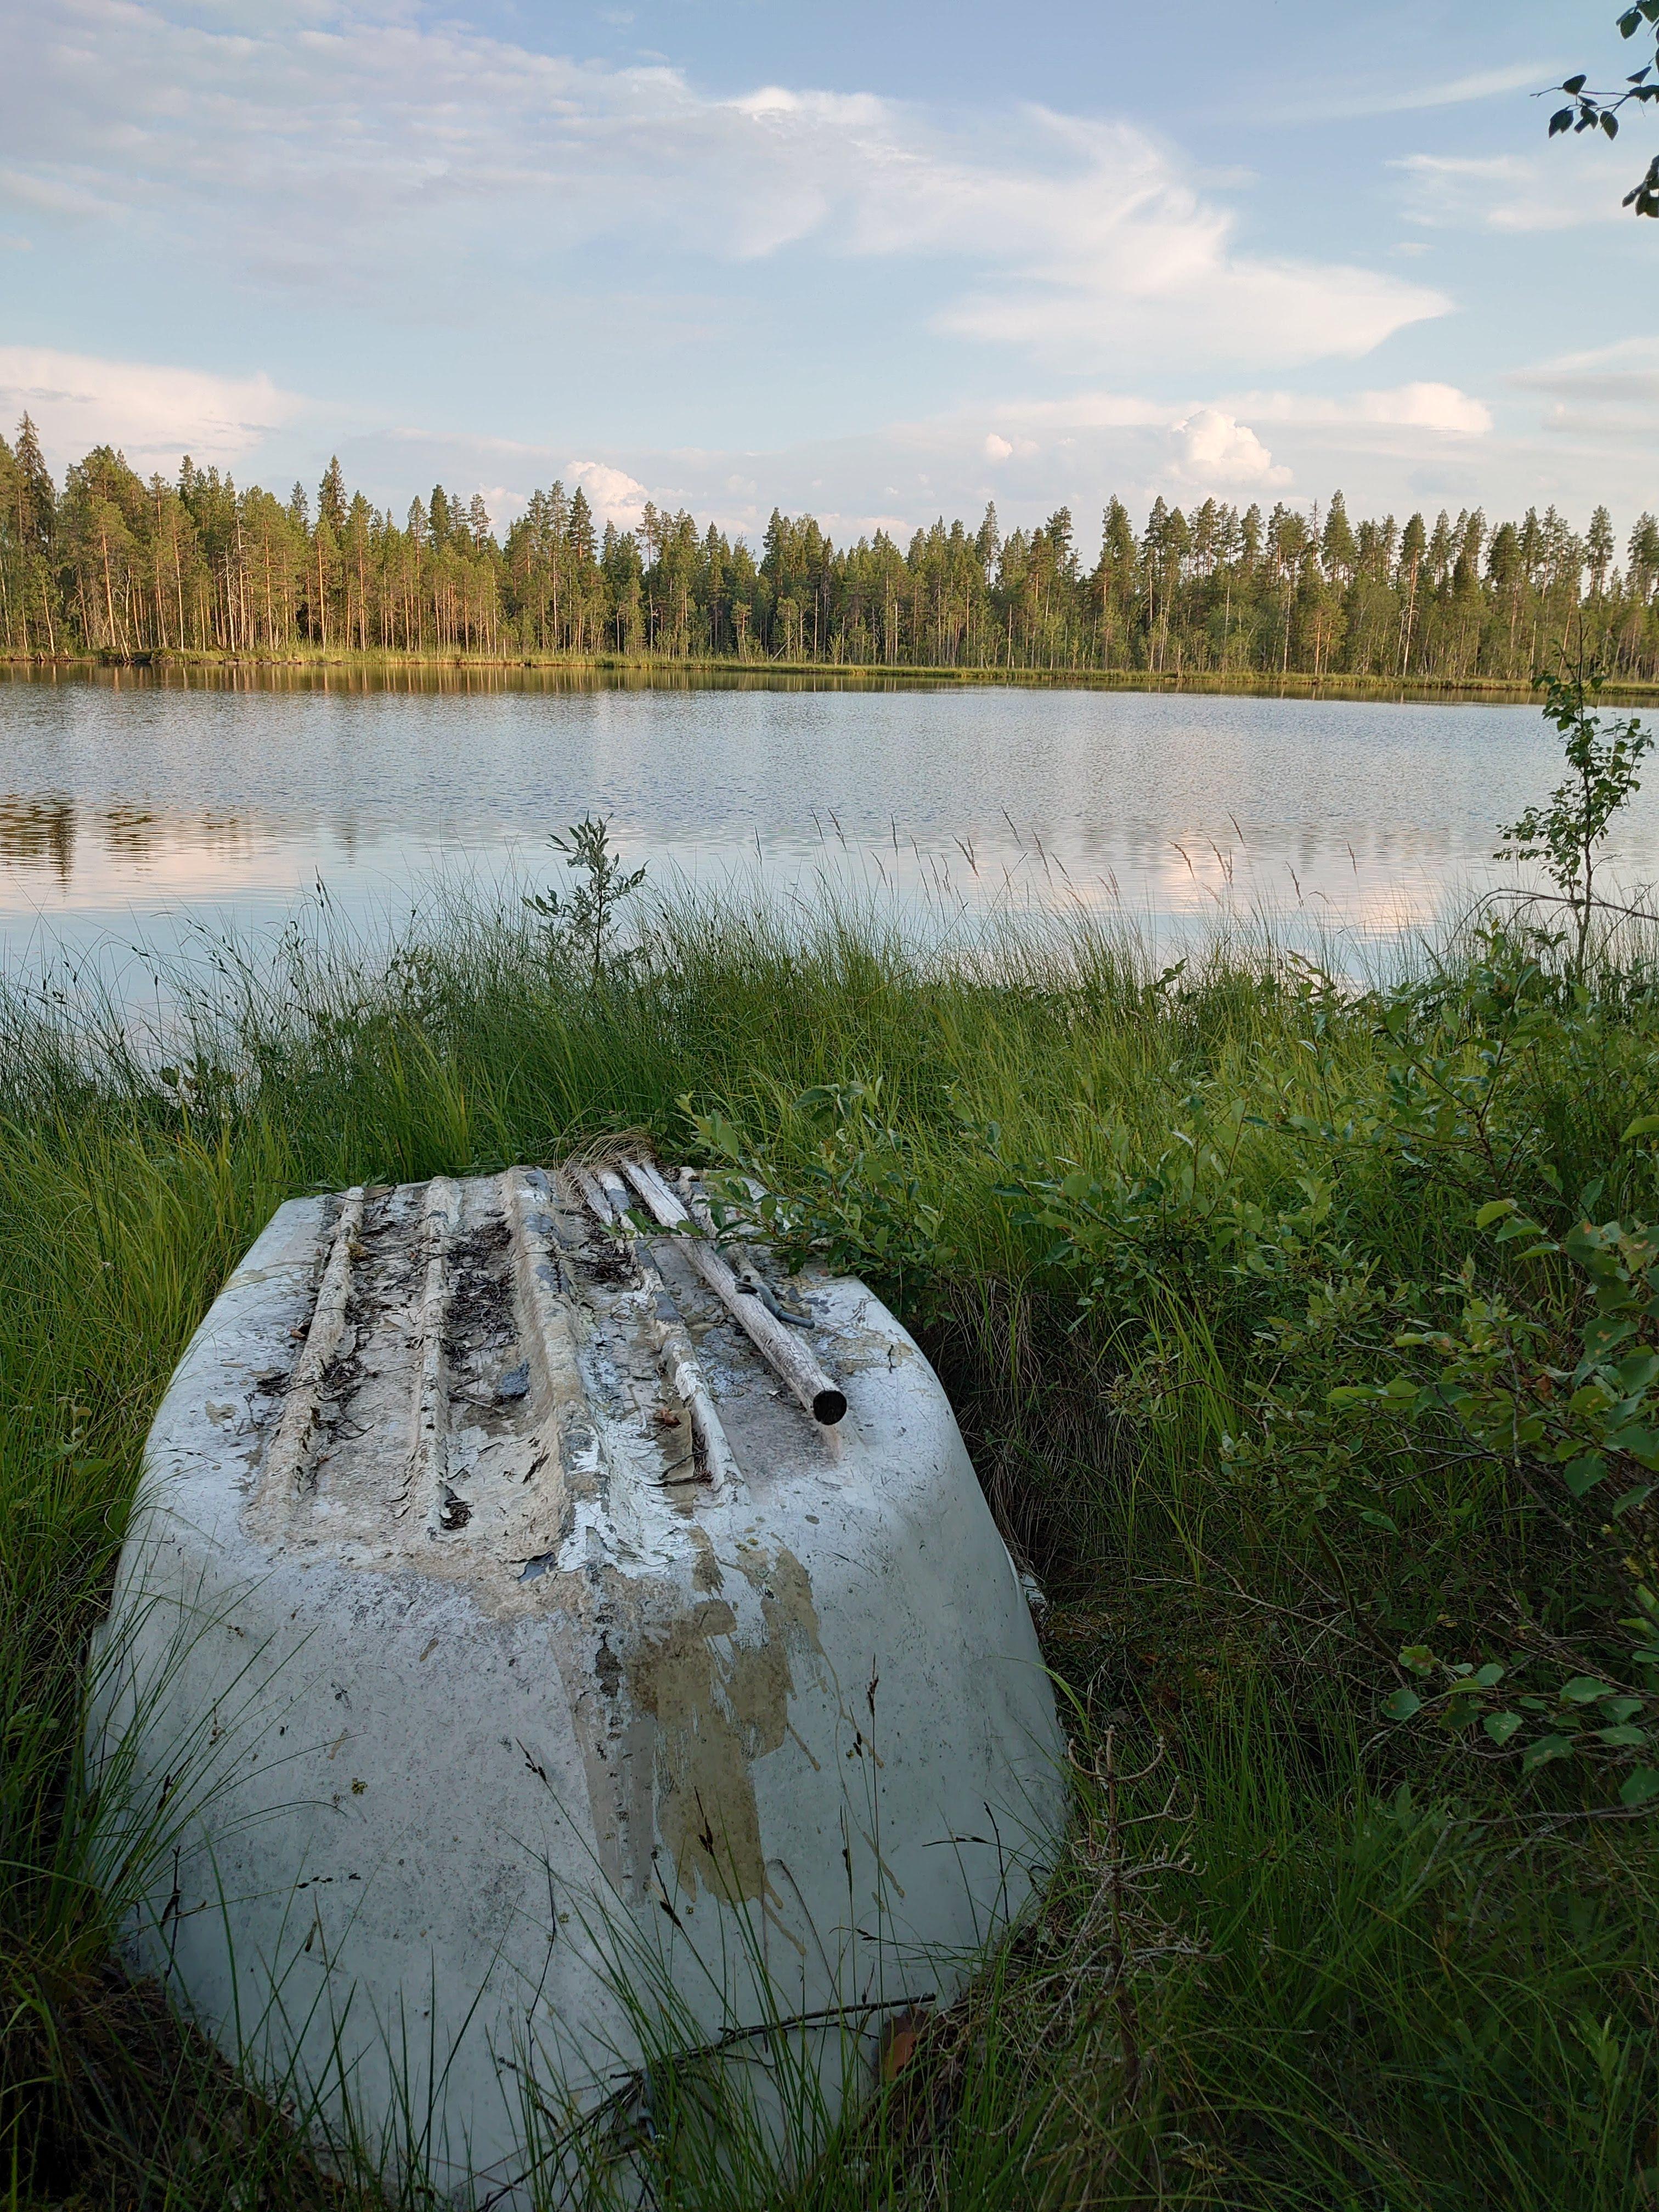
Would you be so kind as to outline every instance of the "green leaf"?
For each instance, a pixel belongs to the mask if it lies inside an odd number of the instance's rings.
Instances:
[[[1620,1142],[1627,1143],[1639,1137],[1659,1133],[1659,1115],[1648,1115],[1636,1118],[1624,1129]]]
[[[1412,1672],[1420,1676],[1425,1676],[1431,1671],[1435,1662],[1434,1654],[1429,1647],[1423,1645],[1405,1647],[1399,1655],[1401,1663]]]
[[[1620,1723],[1595,1731],[1596,1741],[1613,1747],[1641,1748],[1648,1742],[1648,1732],[1642,1728],[1628,1723]]]
[[[1504,1711],[1486,1717],[1483,1723],[1486,1732],[1494,1743],[1500,1746],[1509,1741],[1522,1725],[1522,1717],[1517,1711]]]
[[[1530,1773],[1543,1765],[1571,1755],[1575,1747],[1571,1739],[1555,1733],[1538,1739],[1527,1747],[1522,1759],[1523,1771]]]
[[[1559,1695],[1565,1701],[1579,1705],[1589,1704],[1616,1694],[1613,1686],[1595,1677],[1584,1675],[1574,1678],[1561,1686]]]
[[[1620,1388],[1631,1397],[1646,1389],[1659,1375],[1659,1353],[1644,1346],[1630,1353],[1618,1364],[1615,1371]]]
[[[1516,1211],[1516,1201],[1512,1199],[1502,1198],[1489,1201],[1482,1206],[1477,1212],[1474,1224],[1477,1230],[1483,1231],[1504,1216]],[[1659,1128],[1659,1118],[1655,1119],[1655,1127]]]
[[[1382,1711],[1387,1717],[1398,1722],[1408,1720],[1422,1709],[1422,1699],[1415,1692],[1407,1687],[1401,1687],[1394,1692],[1383,1703]]]
[[[1659,1770],[1642,1768],[1636,1770],[1626,1778],[1620,1790],[1620,1801],[1627,1807],[1635,1807],[1645,1804],[1659,1795]]]
[[[1564,1482],[1573,1496],[1582,1498],[1604,1477],[1607,1471],[1606,1462],[1601,1454],[1593,1452],[1576,1457],[1566,1464],[1562,1470]]]
[[[1610,1517],[1616,1519],[1627,1511],[1634,1510],[1644,1503],[1654,1492],[1656,1485],[1650,1484],[1638,1486],[1622,1494],[1612,1505]]]
[[[1492,1687],[1503,1679],[1506,1669],[1498,1662],[1487,1662],[1480,1667],[1474,1674],[1473,1679],[1474,1684],[1481,1687]]]
[[[1360,1511],[1359,1518],[1365,1525],[1381,1529],[1391,1534],[1398,1536],[1399,1533],[1397,1523],[1387,1514],[1373,1509],[1366,1509]]]

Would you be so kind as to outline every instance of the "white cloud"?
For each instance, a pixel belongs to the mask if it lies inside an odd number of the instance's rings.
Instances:
[[[118,198],[91,192],[68,179],[29,174],[14,168],[0,169],[0,202],[50,216],[93,220],[118,218],[123,211]]]
[[[1270,364],[1363,353],[1410,322],[1445,311],[1443,295],[1387,272],[1261,256],[1239,246],[1231,211],[1192,188],[1182,161],[1140,128],[1028,109],[954,119],[887,98],[769,86],[733,99],[714,98],[668,66],[609,67],[544,55],[388,0],[313,0],[303,9],[172,12],[177,0],[65,0],[18,14],[13,63],[0,82],[0,133],[14,175],[36,198],[122,203],[124,224],[185,241],[216,273],[335,294],[344,283],[442,313],[432,272],[474,269],[511,239],[515,264],[604,237],[664,240],[688,262],[710,255],[741,264],[809,245],[827,256],[931,260],[945,293],[935,313],[939,330],[1088,367],[1103,354]]]
[[[1646,449],[1659,389],[1659,341],[1552,363],[1531,375],[1594,399],[1601,428],[1577,438],[1504,435],[1485,401],[1449,385],[1415,384],[1354,392],[1196,388],[1181,403],[1104,390],[899,421],[843,436],[738,447],[606,447],[619,523],[636,523],[647,485],[659,506],[685,506],[699,520],[757,544],[774,504],[787,513],[812,512],[839,544],[883,528],[902,543],[939,514],[972,520],[994,499],[1006,530],[1036,521],[1063,503],[1072,509],[1080,543],[1091,544],[1105,501],[1116,493],[1139,516],[1158,492],[1188,505],[1211,492],[1238,501],[1322,499],[1340,485],[1354,514],[1480,504],[1494,515],[1553,501],[1581,519],[1600,498],[1623,516],[1645,500],[1632,457]],[[412,482],[505,483],[516,501],[556,477],[577,482],[562,448],[512,447],[502,440],[414,437],[368,434],[342,446],[348,477],[400,512]],[[988,423],[1014,452],[1004,463],[987,456]]]
[[[1620,204],[1632,161],[1627,149],[1611,149],[1598,137],[1592,144],[1577,141],[1532,155],[1456,156],[1412,155],[1391,163],[1404,179],[1404,210],[1408,220],[1434,229],[1482,229],[1499,233],[1530,234],[1575,228],[1587,223],[1630,219]]]
[[[27,411],[34,421],[48,453],[59,466],[100,442],[118,446],[136,468],[173,467],[185,451],[204,464],[234,464],[301,410],[300,398],[280,390],[266,374],[234,379],[187,368],[99,358],[43,349],[0,345],[0,418],[9,422]]]
[[[976,407],[772,448],[626,447],[570,460],[566,448],[457,432],[363,427],[337,441],[348,478],[400,514],[414,489],[440,478],[464,500],[479,486],[499,529],[520,512],[532,490],[561,477],[570,489],[581,483],[599,519],[636,528],[647,496],[757,542],[775,503],[787,512],[812,511],[839,541],[883,528],[901,538],[940,513],[972,518],[993,497],[1010,526],[1069,503],[1082,527],[1113,491],[1146,505],[1158,490],[1250,496],[1289,487],[1308,498],[1342,483],[1353,499],[1413,505],[1431,496],[1461,498],[1472,486],[1453,477],[1479,444],[1482,477],[1475,490],[1491,503],[1493,470],[1516,470],[1521,505],[1542,483],[1535,467],[1497,440],[1486,404],[1449,384],[1415,383],[1344,394],[1213,386],[1175,401],[1100,389],[1060,399],[1010,400],[990,412]],[[1587,378],[1599,393],[1608,376],[1627,380],[1634,422],[1643,364],[1616,349],[1611,363],[1597,354],[1583,370],[1553,365],[1552,373]],[[1659,392],[1659,349],[1647,373]],[[299,471],[309,479],[321,462],[307,459]]]
[[[941,327],[984,341],[1018,345],[1073,365],[1134,351],[1171,358],[1285,362],[1365,353],[1408,323],[1445,312],[1444,295],[1368,269],[1258,257],[1236,248],[1232,213],[1202,198],[1186,184],[1169,153],[1138,130],[1030,111],[1024,162],[969,167],[945,161],[902,205],[891,244],[925,242],[964,254],[975,245],[993,269],[939,316]]]
[[[1200,409],[1175,427],[1174,434],[1178,441],[1176,474],[1195,484],[1222,486],[1272,486],[1290,482],[1291,471],[1273,465],[1273,457],[1254,429],[1213,407]]]
[[[1632,398],[1659,397],[1659,337],[1627,338],[1607,346],[1570,353],[1512,374],[1511,380],[1524,386],[1577,396],[1609,396],[1618,392]]]
[[[1354,419],[1363,422],[1431,430],[1454,435],[1482,436],[1492,430],[1492,413],[1486,404],[1453,386],[1441,382],[1414,382],[1387,391],[1363,392],[1354,397]]]
[[[1523,90],[1537,90],[1561,74],[1556,63],[1517,63],[1445,80],[1432,80],[1389,90],[1380,86],[1357,92],[1345,88],[1325,97],[1313,96],[1276,112],[1272,119],[1280,121],[1334,120],[1426,111],[1475,102]]]
[[[1633,338],[1603,348],[1571,354],[1512,374],[1509,380],[1522,390],[1539,392],[1547,401],[1542,426],[1550,431],[1604,445],[1650,447],[1656,408],[1659,408],[1659,338]]]
[[[1523,89],[1534,89],[1547,82],[1554,64],[1529,62],[1510,64],[1443,81],[1434,81],[1391,94],[1380,94],[1364,105],[1355,104],[1349,111],[1354,114],[1423,111],[1481,100]]]
[[[1492,412],[1483,402],[1451,386],[1435,382],[1415,382],[1389,389],[1364,391],[1339,397],[1279,392],[1251,394],[1242,403],[1260,419],[1306,426],[1401,428],[1465,437],[1485,436],[1492,428]]]
[[[1172,409],[1170,404],[1137,396],[1106,391],[1084,391],[1054,400],[1024,401],[1000,410],[1003,421],[1031,426],[1083,428],[1097,429],[1148,428],[1168,428],[1181,414],[1189,411],[1192,403]]]
[[[635,530],[642,520],[644,506],[651,495],[645,486],[624,471],[599,460],[571,460],[566,474],[573,487],[580,484],[600,522],[612,521],[623,530]]]
[[[480,486],[480,491],[490,518],[492,529],[499,535],[521,514],[528,503],[528,495],[508,485]]]

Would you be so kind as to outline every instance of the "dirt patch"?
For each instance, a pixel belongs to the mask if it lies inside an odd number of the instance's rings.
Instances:
[[[637,1269],[626,1243],[597,1230],[590,1235],[582,1247],[582,1258],[586,1269],[597,1281],[608,1286],[629,1286],[637,1280]]]
[[[523,1388],[518,1387],[519,1369],[510,1369],[504,1376],[495,1372],[504,1357],[511,1360],[518,1351],[518,1329],[511,1276],[510,1234],[506,1220],[496,1216],[453,1244],[447,1255],[448,1286],[443,1350],[453,1398],[466,1406],[469,1418],[492,1430],[511,1425],[528,1389],[528,1370],[523,1369]]]

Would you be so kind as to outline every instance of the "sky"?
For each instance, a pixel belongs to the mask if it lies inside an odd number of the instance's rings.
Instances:
[[[1658,497],[1652,426],[1659,388],[1659,227],[1619,207],[1659,143],[1645,110],[1619,138],[1546,141],[1544,88],[1577,67],[1604,84],[1644,58],[1617,38],[1612,0],[1380,0],[1334,8],[1325,0],[1051,0],[1020,9],[975,0],[0,0],[0,422],[30,410],[56,471],[101,440],[170,476],[183,452],[283,492],[339,454],[349,482],[398,514],[437,478],[508,522],[537,485],[581,483],[600,514],[631,526],[647,497],[758,539],[773,507],[815,512],[837,540],[996,507],[1006,528],[1069,504],[1086,548],[1107,498],[1322,502],[1340,485],[1354,513],[1557,505],[1580,524],[1605,501],[1621,532]]]

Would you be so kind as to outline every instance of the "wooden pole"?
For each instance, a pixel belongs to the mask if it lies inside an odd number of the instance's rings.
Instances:
[[[591,1209],[606,1230],[626,1236],[652,1304],[652,1320],[661,1364],[686,1410],[691,1430],[693,1453],[698,1472],[718,1492],[728,1496],[742,1488],[742,1477],[684,1323],[649,1249],[634,1233],[627,1218],[629,1194],[621,1180],[612,1170],[602,1170],[598,1176],[574,1164],[568,1171]]]
[[[727,1261],[700,1231],[690,1213],[649,1164],[630,1158],[623,1163],[623,1171],[654,1218],[664,1229],[693,1232],[683,1237],[687,1257],[801,1403],[822,1425],[833,1426],[847,1413],[847,1395],[797,1334],[771,1313],[756,1291],[744,1290]]]

